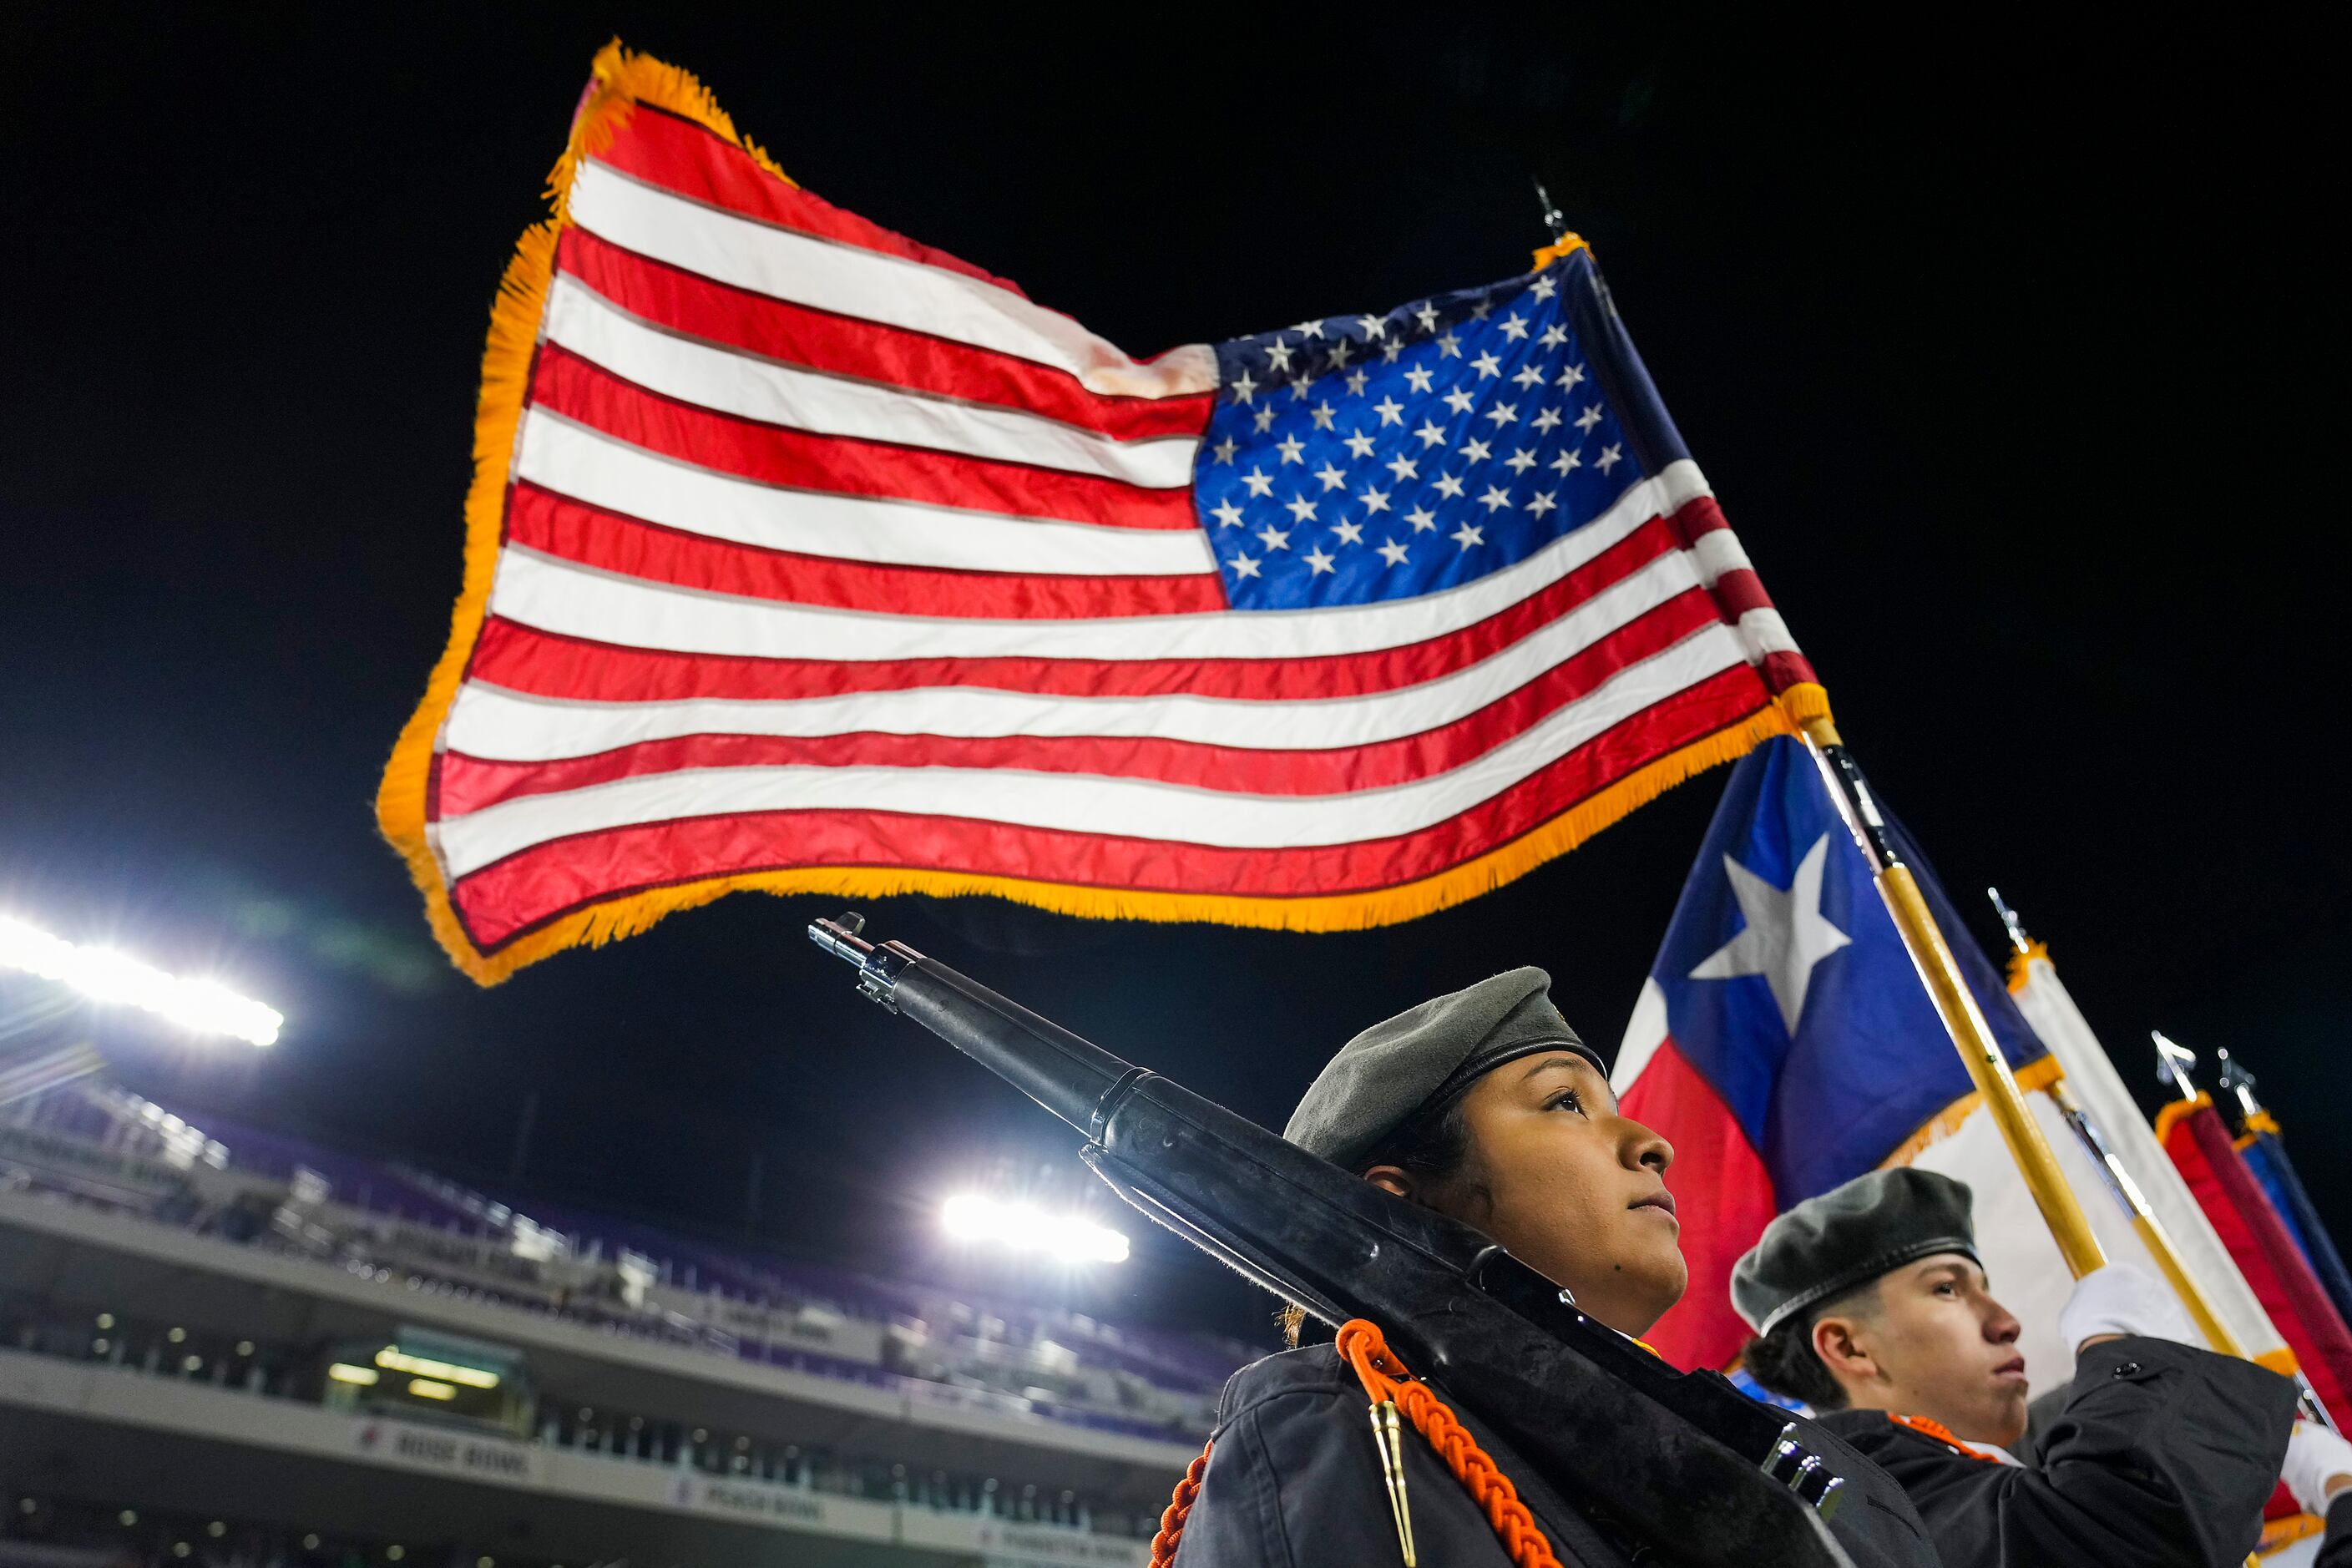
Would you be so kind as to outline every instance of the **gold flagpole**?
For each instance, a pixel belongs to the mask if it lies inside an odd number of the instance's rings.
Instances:
[[[1877,882],[1906,949],[1977,1089],[2071,1272],[2079,1279],[2107,1261],[2083,1208],[2055,1160],[1916,882],[1894,844],[1860,771],[1848,753],[1832,719],[1825,715],[1805,721],[1804,734],[1834,779],[1851,826],[1873,854]]]

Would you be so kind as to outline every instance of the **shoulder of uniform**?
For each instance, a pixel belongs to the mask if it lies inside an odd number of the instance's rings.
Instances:
[[[1360,1405],[1365,1399],[1361,1384],[1330,1343],[1297,1348],[1270,1355],[1240,1369],[1227,1382],[1220,1400],[1218,1420],[1221,1427],[1250,1408],[1284,1394],[1349,1395],[1353,1404]]]
[[[1868,1457],[1876,1458],[1894,1445],[1925,1446],[1975,1461],[1998,1465],[1999,1461],[1962,1442],[1945,1426],[1932,1418],[1873,1409],[1848,1409],[1822,1413],[1813,1417],[1816,1423],[1841,1437]]]
[[[1811,1417],[1814,1424],[1858,1447],[1866,1447],[1893,1438],[1895,1434],[1887,1422],[1885,1412],[1874,1409],[1839,1409],[1815,1412]]]

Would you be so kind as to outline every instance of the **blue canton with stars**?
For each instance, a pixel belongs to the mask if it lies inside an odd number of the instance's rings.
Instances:
[[[1219,344],[1220,394],[1195,464],[1193,494],[1231,604],[1239,610],[1287,610],[1394,601],[1459,586],[1523,560],[1604,511],[1655,467],[1684,454],[1614,314],[1588,251],[1580,250],[1532,275],[1374,315],[1327,319]]]

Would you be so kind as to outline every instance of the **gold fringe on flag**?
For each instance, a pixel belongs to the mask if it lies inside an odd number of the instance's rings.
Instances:
[[[1955,1133],[1967,1118],[1983,1105],[1983,1096],[1973,1090],[1939,1110],[1878,1163],[1881,1170],[1912,1163],[1922,1152]],[[2055,1056],[2047,1054],[2014,1070],[2013,1077],[2020,1089],[2028,1092],[2042,1090],[2064,1079],[2063,1067]]]
[[[404,858],[426,903],[431,930],[461,971],[486,986],[566,947],[594,946],[646,931],[667,915],[741,890],[866,898],[917,893],[938,897],[992,895],[1071,915],[1169,922],[1198,921],[1301,931],[1355,930],[1401,922],[1469,900],[1559,857],[1675,784],[1829,711],[1819,685],[1793,686],[1770,705],[1652,762],[1509,844],[1434,876],[1393,888],[1316,897],[1270,898],[1103,888],[915,868],[807,868],[719,876],[625,894],[558,918],[485,954],[471,942],[457,918],[426,824],[436,742],[482,628],[502,540],[512,454],[574,175],[583,162],[607,147],[628,114],[641,102],[692,121],[740,148],[776,178],[793,183],[731,120],[691,73],[625,48],[616,38],[602,49],[547,188],[553,216],[524,232],[501,280],[491,313],[475,427],[473,479],[467,498],[464,577],[448,645],[432,673],[423,700],[395,743],[376,798],[379,830]],[[1570,234],[1536,255],[1538,267],[1584,246]]]

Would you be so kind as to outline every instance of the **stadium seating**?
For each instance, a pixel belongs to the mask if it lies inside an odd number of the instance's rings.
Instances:
[[[606,1335],[864,1386],[934,1408],[1190,1445],[1205,1435],[1221,1383],[1251,1352],[1236,1343],[1115,1327],[1078,1313],[811,1267],[564,1205],[509,1201],[399,1163],[371,1160],[221,1119],[184,1117],[103,1082],[64,1086],[0,1112],[0,1185],[68,1205],[113,1211],[294,1260],[504,1312],[569,1322]],[[1147,1535],[1154,1521],[1132,1500],[1106,1509],[1078,1489],[929,1465],[887,1453],[843,1452],[667,1413],[581,1401],[569,1387],[537,1384],[520,1352],[496,1402],[428,1407],[390,1398],[395,1384],[357,1388],[371,1346],[329,1371],[319,1344],[234,1329],[189,1333],[151,1301],[126,1300],[63,1319],[0,1296],[0,1343],[13,1350],[408,1420],[477,1421],[553,1449],[927,1510],[963,1511],[1117,1535]],[[445,1402],[467,1394],[430,1378]],[[147,1530],[155,1542],[185,1526]]]

